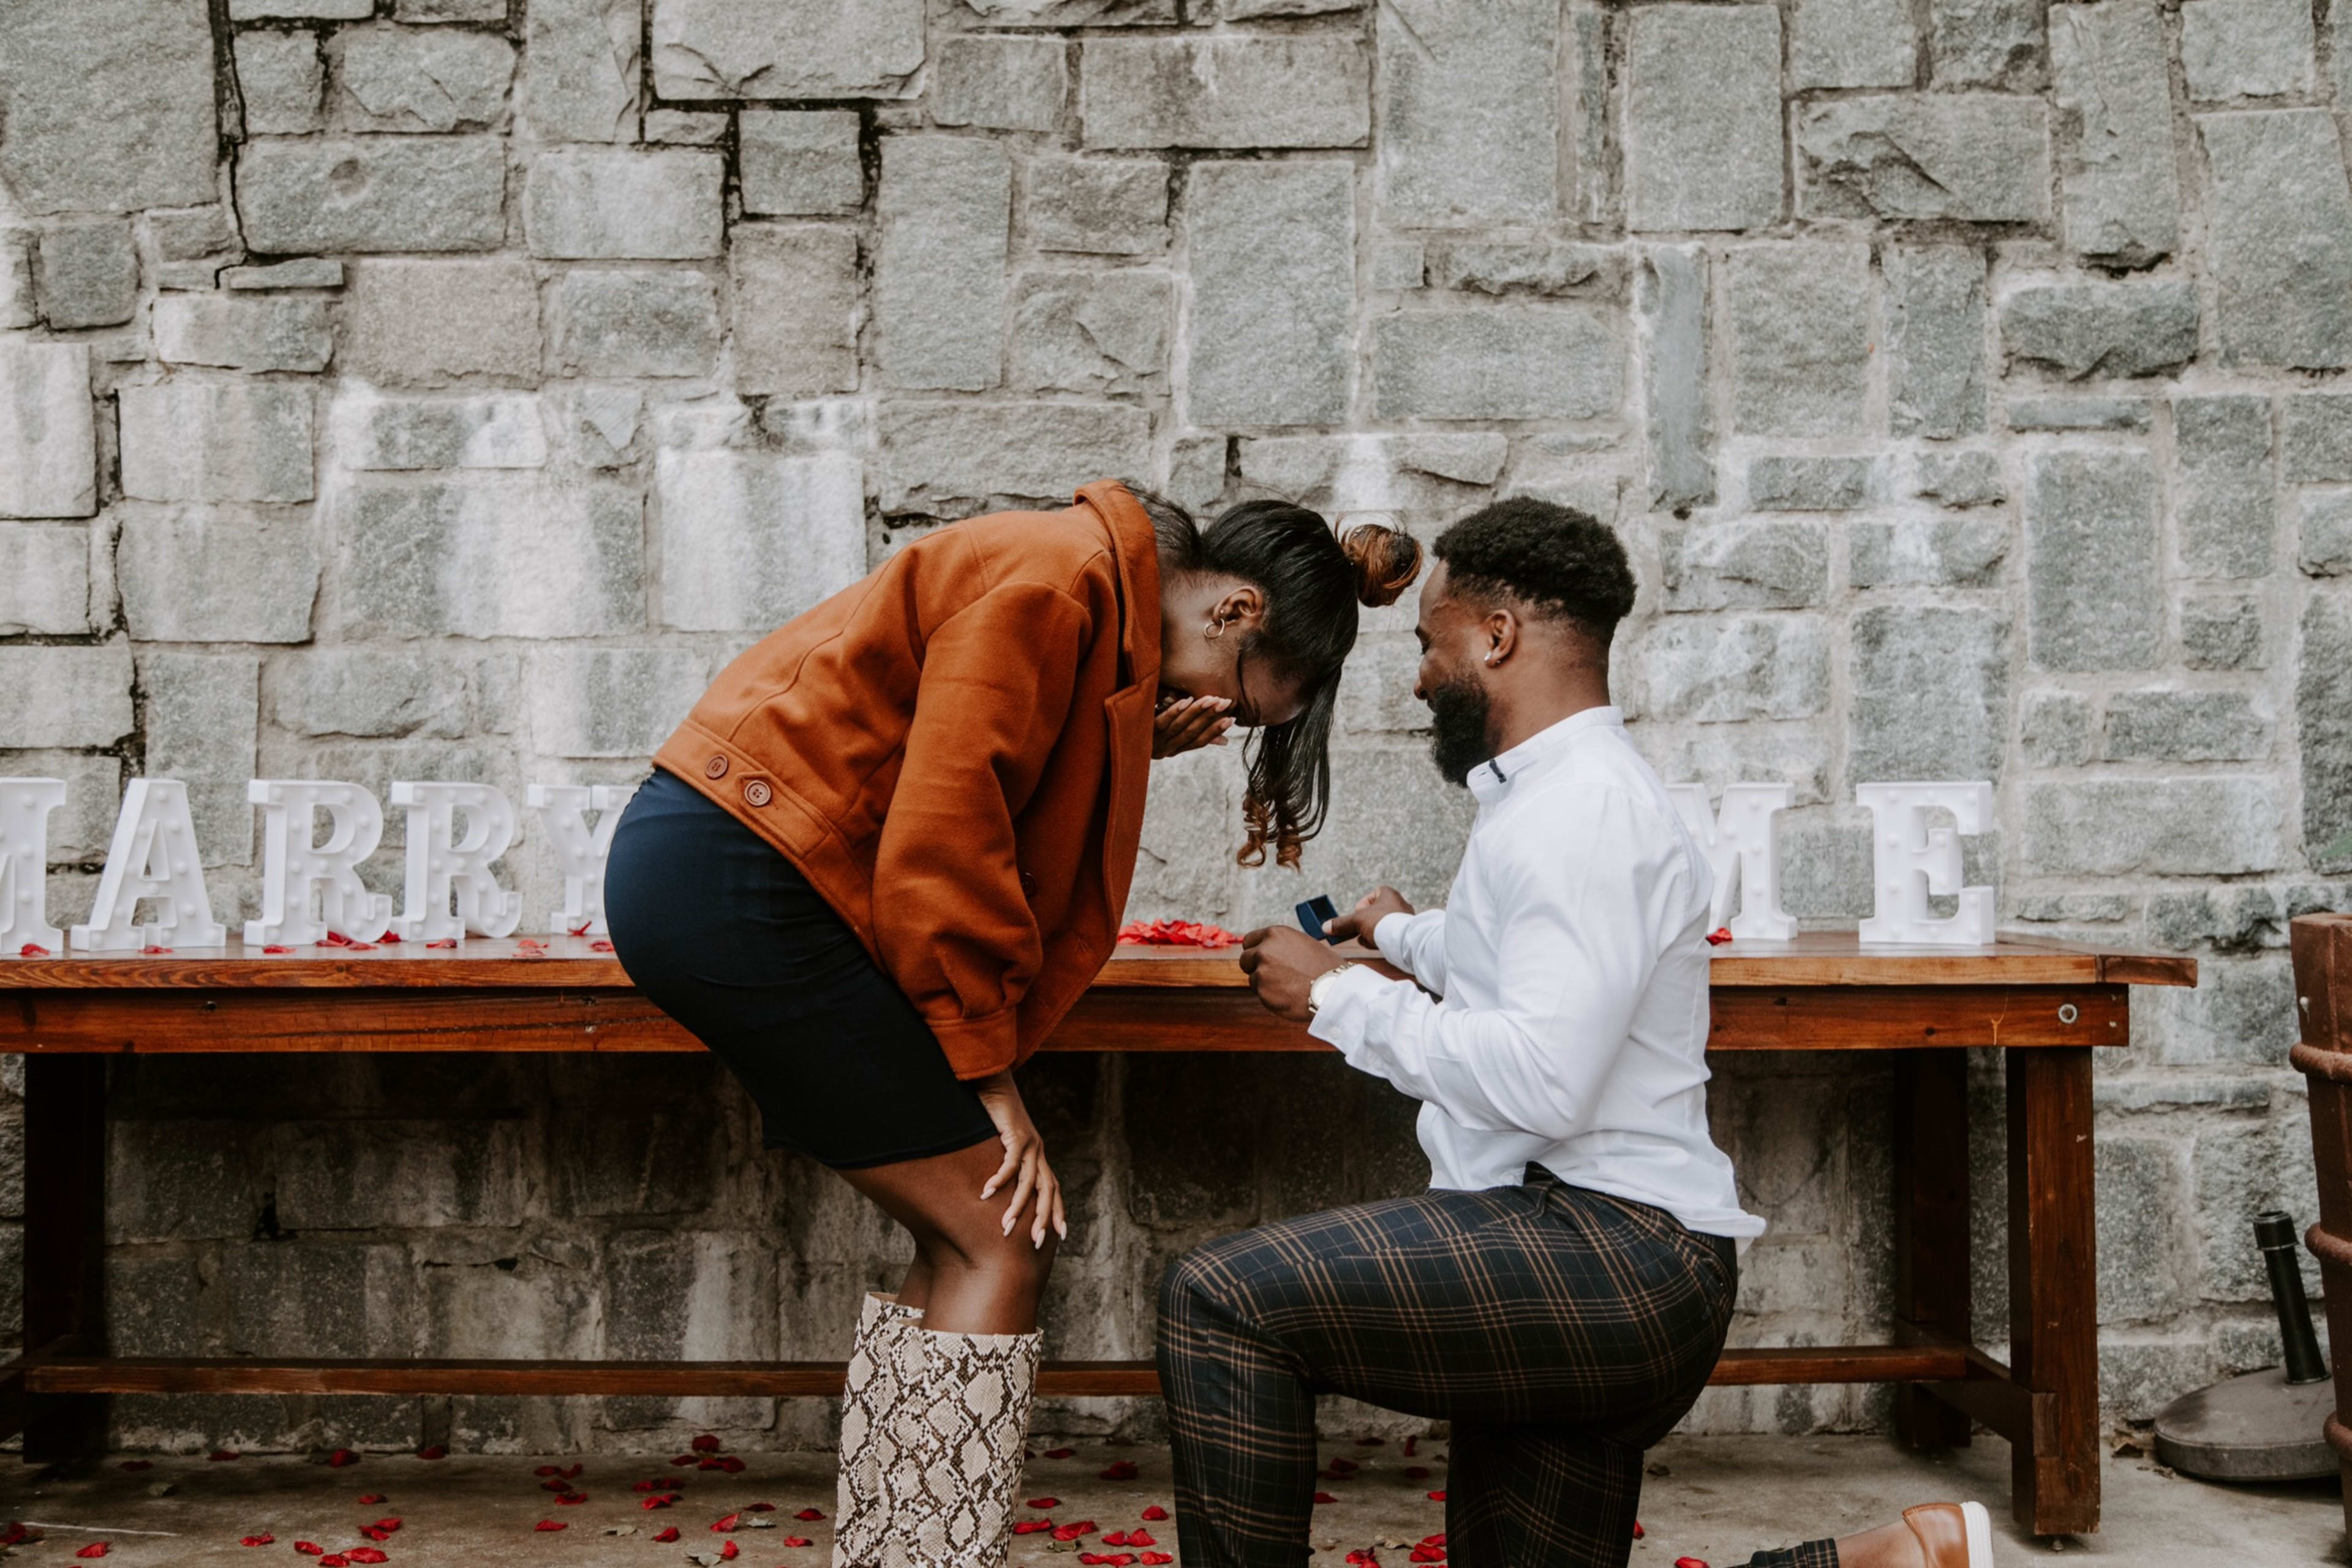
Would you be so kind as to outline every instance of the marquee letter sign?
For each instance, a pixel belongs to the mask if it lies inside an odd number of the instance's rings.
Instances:
[[[315,944],[332,931],[354,941],[375,942],[390,928],[392,898],[368,891],[355,868],[378,847],[383,824],[382,806],[371,792],[352,784],[330,781],[253,780],[248,783],[247,801],[265,807],[261,919],[245,922],[244,940],[248,946]],[[314,841],[315,813],[322,807],[330,813],[333,825],[325,844]]]
[[[226,927],[215,919],[202,871],[201,858],[184,782],[142,778],[129,784],[88,922],[70,928],[71,946],[94,952],[130,951],[158,945],[215,947],[226,943]],[[148,922],[134,925],[139,904],[152,900],[159,906]]]
[[[63,780],[52,778],[0,778],[0,954],[14,956],[28,944],[42,947],[54,953],[63,946],[63,932],[46,922],[47,830],[48,815],[65,804],[68,787]]]
[[[517,821],[509,797],[494,787],[482,784],[394,782],[391,792],[393,804],[407,812],[405,910],[394,923],[406,941],[430,941],[475,934],[499,938],[511,934],[520,922],[521,895],[504,889],[489,868],[513,843]],[[467,830],[462,839],[455,835],[455,816],[460,811],[467,816]]]
[[[1861,922],[1858,935],[1863,942],[1967,946],[1989,945],[1995,940],[1994,890],[1989,887],[1962,887],[1961,836],[1982,833],[1993,816],[1993,789],[1990,782],[1948,783],[1874,783],[1857,785],[1856,802],[1872,813],[1875,914]],[[1928,896],[1958,895],[1958,913],[1948,920],[1930,916]],[[1952,813],[1957,827],[1928,826],[1927,812],[1939,808]]]
[[[1773,814],[1792,805],[1795,792],[1790,784],[1727,784],[1718,812],[1709,813],[1706,786],[1695,784],[1671,785],[1668,791],[1682,818],[1707,857],[1715,883],[1707,929],[1728,927],[1735,939],[1782,941],[1796,935],[1797,921],[1780,909],[1778,847],[1772,830]],[[1735,885],[1739,889],[1740,912],[1726,920]]]
[[[564,907],[551,917],[551,930],[600,936],[607,933],[604,896],[604,868],[622,813],[635,792],[635,785],[527,785],[527,805],[538,812],[564,878]],[[589,808],[600,813],[592,830],[583,816]]]

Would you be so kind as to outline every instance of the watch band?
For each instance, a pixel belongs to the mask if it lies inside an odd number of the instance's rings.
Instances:
[[[1307,1002],[1307,1012],[1310,1020],[1318,1014],[1326,988],[1344,973],[1360,965],[1353,960],[1344,962],[1317,976],[1310,984]]]

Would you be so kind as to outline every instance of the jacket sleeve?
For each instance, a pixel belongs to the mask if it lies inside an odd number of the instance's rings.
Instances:
[[[1049,587],[1014,583],[986,593],[937,626],[929,636],[900,772],[879,837],[874,883],[874,930],[882,963],[930,1026],[959,1078],[977,1078],[1011,1067],[1016,1056],[1016,1009],[1042,963],[1042,940],[1016,861],[1015,825],[1066,721],[1081,658],[1093,636],[1092,616],[1077,600]]]

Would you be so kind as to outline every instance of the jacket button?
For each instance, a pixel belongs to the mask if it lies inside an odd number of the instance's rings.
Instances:
[[[743,784],[743,797],[748,804],[756,808],[763,807],[770,804],[772,795],[771,787],[764,780],[751,779]]]
[[[706,764],[706,774],[713,780],[720,778],[728,772],[730,764],[727,757],[722,754],[712,756]]]

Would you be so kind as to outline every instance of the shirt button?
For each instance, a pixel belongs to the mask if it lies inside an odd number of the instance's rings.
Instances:
[[[772,795],[771,787],[764,780],[753,779],[746,782],[743,787],[743,797],[748,804],[756,808],[763,807],[770,804]]]
[[[709,777],[715,780],[723,776],[729,770],[729,759],[722,754],[712,756],[706,764],[706,773]]]

